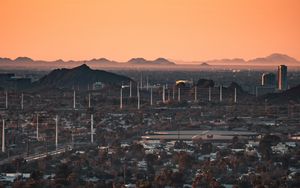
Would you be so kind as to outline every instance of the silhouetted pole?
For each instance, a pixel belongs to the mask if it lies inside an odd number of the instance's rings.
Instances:
[[[237,103],[237,89],[235,87],[234,92],[234,103]]]
[[[131,99],[132,95],[132,81],[130,81],[129,88],[130,86],[129,90],[130,88],[129,92],[129,96]]]
[[[137,86],[137,95],[138,101],[137,108],[139,111],[140,107],[140,97],[139,84]]]
[[[120,109],[123,109],[123,86],[121,86],[120,93]]]
[[[172,97],[173,101],[175,98],[175,87],[173,85],[173,90]]]
[[[197,86],[195,86],[194,93],[194,100],[196,103],[197,99]]]
[[[36,139],[39,140],[39,116],[37,113],[36,118]]]
[[[147,75],[146,80],[146,88],[148,92],[149,86],[149,79]]]
[[[162,96],[163,103],[165,103],[165,85],[163,85],[163,89]]]
[[[3,121],[2,130],[2,152],[5,152],[5,121],[3,118],[2,123]]]
[[[94,130],[93,125],[94,123],[93,118],[93,114],[91,114],[91,143],[94,143],[94,139],[93,136]]]
[[[21,108],[23,111],[24,107],[24,97],[22,92],[21,97]]]
[[[5,108],[8,109],[8,92],[6,90],[5,97]]]
[[[57,150],[58,144],[58,115],[56,115],[55,122],[56,123],[55,128],[55,146]]]
[[[88,97],[88,108],[91,108],[91,94],[89,92]]]
[[[182,101],[181,100],[181,97],[180,94],[181,96],[180,91],[180,87],[178,87],[178,102]]]
[[[73,109],[77,108],[76,107],[76,92],[74,88],[73,95]]]
[[[212,99],[212,91],[210,86],[209,89],[209,103]]]
[[[222,102],[223,98],[222,88],[223,86],[221,84],[220,89],[220,102]]]
[[[150,91],[150,104],[152,107],[153,103],[153,88],[151,86]]]

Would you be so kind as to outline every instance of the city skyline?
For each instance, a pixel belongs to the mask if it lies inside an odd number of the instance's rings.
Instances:
[[[130,0],[125,2],[117,1],[60,1],[1,1],[0,12],[2,28],[0,32],[0,38],[3,43],[0,47],[1,57],[15,58],[19,56],[27,56],[34,59],[53,60],[59,59],[70,60],[88,59],[102,57],[119,61],[125,61],[134,57],[143,57],[147,59],[155,59],[159,56],[174,60],[193,61],[227,58],[239,58],[250,59],[278,52],[300,59],[299,48],[299,37],[300,27],[295,18],[299,17],[300,2],[295,0],[283,1],[279,0],[273,1],[240,1],[232,0],[224,2],[214,1],[150,1],[142,1]]]

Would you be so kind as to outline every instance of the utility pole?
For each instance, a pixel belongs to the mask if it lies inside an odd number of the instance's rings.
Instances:
[[[211,87],[209,87],[209,98],[208,99],[210,103],[211,100]]]
[[[91,94],[89,92],[88,97],[88,108],[91,108]]]
[[[24,97],[22,92],[21,97],[21,108],[23,111],[24,107]]]
[[[94,142],[94,140],[93,136],[94,130],[93,126],[94,122],[93,118],[93,114],[91,114],[91,142],[93,145]]]
[[[73,109],[77,108],[76,107],[76,93],[74,88],[73,95]]]
[[[180,87],[178,87],[178,102],[182,101],[181,100],[181,97],[180,94],[181,96],[180,91]]]
[[[129,92],[129,96],[131,99],[132,95],[132,81],[130,81],[129,88],[130,86],[129,90],[130,88]]]
[[[223,95],[222,90],[223,87],[224,86],[220,85],[220,99],[219,99],[221,103],[223,99]]]
[[[8,92],[6,90],[5,95],[5,108],[8,109]]]
[[[2,151],[4,154],[5,150],[5,121],[3,118],[2,123],[3,121],[2,130]]]
[[[194,93],[194,101],[197,102],[197,86],[195,86]]]
[[[55,131],[55,143],[56,149],[57,151],[58,143],[58,115],[56,115],[55,122],[56,122]]]
[[[137,108],[139,111],[140,107],[140,97],[139,84],[137,85],[138,87],[137,88],[137,92],[138,104]]]
[[[153,88],[151,86],[150,91],[150,104],[152,107],[153,103]]]
[[[36,139],[39,140],[39,116],[37,113],[36,118]]]
[[[237,103],[237,88],[235,88],[234,91],[234,103]]]
[[[120,109],[123,109],[123,92],[122,89],[123,91],[123,86],[121,86],[120,93]]]

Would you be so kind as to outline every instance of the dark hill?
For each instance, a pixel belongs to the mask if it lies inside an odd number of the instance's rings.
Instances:
[[[197,87],[204,88],[214,87],[215,84],[213,80],[205,79],[199,79],[197,83]]]
[[[90,85],[96,82],[101,82],[105,84],[112,85],[121,85],[122,81],[124,83],[128,83],[131,79],[125,76],[120,75],[108,72],[101,70],[94,70],[89,67],[85,64],[82,65],[71,69],[58,69],[54,70],[47,75],[43,77],[38,81],[34,85],[38,87],[61,88],[71,88],[74,86],[83,88],[87,88],[87,85],[90,84]]]
[[[238,92],[244,93],[244,91],[241,86],[237,83],[236,82],[232,82],[228,87],[227,89],[231,91],[235,91],[233,90],[236,88]]]
[[[299,103],[300,101],[300,85],[297,85],[297,86],[287,90],[281,93],[271,93],[264,96],[264,99],[266,99],[270,102],[275,103],[288,103],[286,102]]]

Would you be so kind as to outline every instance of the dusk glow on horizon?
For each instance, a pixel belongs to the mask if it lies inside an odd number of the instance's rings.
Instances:
[[[242,58],[249,59],[261,56],[265,56],[275,52],[287,54],[300,60],[300,0],[229,0],[225,1],[215,0],[75,0],[0,0],[0,42],[0,57],[15,58],[19,56],[27,56],[34,59],[53,60],[59,59],[70,60],[79,60],[103,57],[118,61],[125,61],[134,57],[142,57],[148,59],[154,59],[161,57],[177,60],[191,61],[224,58]]]

